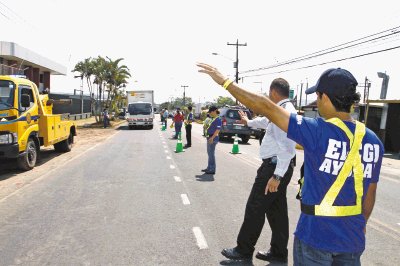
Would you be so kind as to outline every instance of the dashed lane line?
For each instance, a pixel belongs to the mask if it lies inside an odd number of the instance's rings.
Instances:
[[[190,205],[190,202],[188,197],[187,194],[181,194],[181,198],[184,205]]]
[[[180,177],[178,176],[174,176],[174,180],[177,182],[181,182],[182,181]]]
[[[208,249],[208,246],[205,238],[200,228],[198,227],[193,227],[193,232],[196,238],[197,245],[199,248],[200,249]]]
[[[176,167],[174,165],[170,165],[170,169],[175,169]]]
[[[166,156],[167,161],[168,160],[171,160],[171,157],[170,156]]]

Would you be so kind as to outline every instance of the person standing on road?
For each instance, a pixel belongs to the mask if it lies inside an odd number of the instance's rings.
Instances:
[[[244,220],[237,238],[237,247],[229,249],[225,249],[221,252],[226,258],[237,260],[242,260],[251,259],[255,248],[256,243],[260,235],[265,222],[265,217],[267,217],[272,233],[269,251],[260,251],[256,254],[256,258],[267,261],[274,262],[287,262],[288,252],[287,248],[289,237],[289,224],[286,192],[292,176],[295,162],[295,142],[287,138],[286,133],[279,128],[264,117],[260,117],[250,120],[244,112],[240,109],[241,122],[252,128],[261,128],[266,130],[260,149],[260,156],[263,162],[258,171],[250,194],[247,201]],[[275,103],[291,113],[296,113],[296,109],[288,98],[290,88],[288,82],[280,77],[271,82],[269,93],[269,98]],[[273,183],[277,188],[277,192],[273,192],[265,194],[265,189],[268,183]]]
[[[105,129],[109,123],[109,116],[108,109],[106,108],[104,108],[103,113],[103,125]]]
[[[188,114],[185,121],[185,127],[186,135],[187,145],[186,143],[185,148],[187,148],[191,147],[192,142],[191,141],[191,137],[192,123],[194,120],[192,109],[192,106],[188,106],[189,113]]]
[[[206,168],[201,171],[207,174],[209,174],[214,175],[216,171],[216,167],[215,150],[219,140],[219,134],[222,124],[222,122],[218,114],[219,114],[218,109],[216,106],[211,106],[208,112],[211,118],[211,121],[209,126],[206,131],[207,145],[208,163],[207,168]]]
[[[353,75],[347,70],[339,68],[329,69],[322,73],[316,85],[306,90],[306,94],[317,93],[317,105],[321,118],[309,118],[290,113],[267,98],[245,90],[225,77],[215,68],[206,64],[198,63],[199,72],[208,74],[215,82],[221,85],[243,104],[251,108],[256,112],[266,116],[270,121],[287,133],[289,137],[304,147],[304,178],[301,193],[301,214],[296,228],[293,249],[294,265],[360,265],[360,258],[365,248],[365,242],[366,224],[372,212],[374,206],[384,148],[378,137],[363,124],[353,119],[350,112],[353,105],[359,101],[360,95],[356,90],[357,82]],[[267,183],[266,192],[274,192],[278,188],[273,184]]]
[[[175,126],[175,137],[174,135],[173,139],[178,139],[179,133],[181,133],[182,123],[183,125],[184,118],[183,114],[181,112],[180,108],[177,108],[177,110],[173,120],[173,124],[170,126]]]
[[[165,128],[167,128],[167,122],[169,115],[168,109],[165,108],[163,114],[162,115],[164,120]]]

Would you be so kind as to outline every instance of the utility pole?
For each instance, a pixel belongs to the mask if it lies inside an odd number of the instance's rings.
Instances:
[[[181,88],[182,86],[184,90],[183,93],[183,107],[185,107],[185,88],[189,87],[187,86],[189,85],[181,85]]]
[[[302,94],[303,86],[303,82],[301,81],[300,93],[299,104],[299,111],[301,110],[302,102],[301,104],[302,98]]]
[[[307,107],[307,96],[309,95],[305,94],[305,104]],[[306,86],[306,91],[308,88],[308,78],[306,78],[307,81]]]
[[[238,51],[238,47],[241,46],[247,46],[247,43],[241,44],[239,44],[238,38],[236,42],[237,43],[229,43],[228,41],[227,45],[232,45],[236,46],[236,61],[234,63],[234,67],[236,70],[235,78],[235,82],[238,84],[239,77],[238,76],[238,71],[239,73],[238,68],[239,64]],[[238,104],[237,98],[236,100],[236,104]]]

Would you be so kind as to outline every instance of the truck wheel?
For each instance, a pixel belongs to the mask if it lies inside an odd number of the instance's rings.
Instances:
[[[36,165],[37,157],[37,149],[35,141],[33,139],[29,139],[27,144],[26,147],[25,154],[22,156],[18,157],[17,162],[18,168],[25,171],[31,170]]]
[[[239,137],[243,140],[240,142],[244,144],[248,143],[248,142],[250,138],[250,136],[248,135],[242,135]]]
[[[153,129],[153,125],[150,125],[149,128],[151,131]]]
[[[71,131],[70,134],[68,138],[67,139],[55,144],[54,145],[55,150],[58,152],[67,152],[71,151],[73,142],[73,140],[74,137]]]

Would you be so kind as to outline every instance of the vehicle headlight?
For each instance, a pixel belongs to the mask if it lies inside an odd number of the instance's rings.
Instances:
[[[1,134],[0,137],[0,144],[12,144],[17,142],[18,140],[18,138],[17,133],[4,133],[6,134]]]

